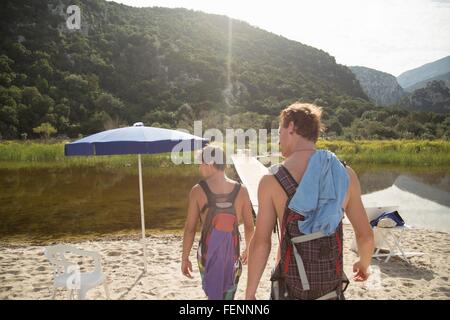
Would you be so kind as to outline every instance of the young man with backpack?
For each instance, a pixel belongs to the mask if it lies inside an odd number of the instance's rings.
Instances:
[[[254,231],[252,208],[247,190],[243,185],[228,178],[225,173],[225,155],[221,147],[207,146],[201,152],[201,162],[199,170],[203,179],[191,189],[189,197],[189,204],[184,233],[181,272],[191,279],[192,265],[189,258],[195,235],[197,222],[200,221],[202,228],[201,236],[197,252],[197,260],[202,280],[202,286],[209,300],[233,300],[242,270],[242,264],[246,264],[248,246]],[[244,222],[244,227],[246,247],[242,254],[240,254],[240,235],[238,227],[240,222]]]
[[[316,143],[323,128],[320,120],[321,109],[311,104],[295,103],[282,111],[280,115],[279,137],[282,154],[285,158],[282,164],[271,167],[271,174],[266,175],[261,179],[258,189],[258,212],[255,231],[249,250],[248,279],[246,293],[246,299],[255,299],[255,295],[271,249],[271,236],[275,226],[278,225],[280,243],[276,260],[276,265],[271,278],[272,284],[270,298],[275,299],[344,299],[343,292],[348,282],[343,271],[343,254],[342,219],[345,212],[354,229],[358,246],[359,260],[353,264],[354,281],[365,281],[369,276],[368,271],[374,247],[373,233],[361,200],[361,190],[358,178],[354,171],[329,151],[316,149]]]

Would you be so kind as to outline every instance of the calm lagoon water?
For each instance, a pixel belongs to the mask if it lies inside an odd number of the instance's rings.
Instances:
[[[23,235],[26,239],[55,238],[66,236],[91,235],[139,230],[140,226],[140,213],[138,175],[137,168],[85,168],[31,169],[0,169],[0,239]],[[197,168],[192,166],[181,168],[143,168],[144,199],[147,229],[178,230],[183,226],[188,195],[191,187],[198,181]]]
[[[137,168],[102,168],[14,169],[0,169],[0,239],[20,238],[33,240],[52,239],[69,236],[93,236],[121,232],[139,232],[140,224],[139,194]],[[431,173],[410,171],[406,168],[388,169],[376,169],[364,168],[356,170],[360,178],[365,206],[399,206],[399,211],[409,225],[415,227],[450,232],[450,175],[447,169]],[[144,168],[144,196],[147,231],[157,230],[168,231],[179,230],[183,228],[187,205],[187,199],[190,189],[199,179],[197,167],[193,166],[172,168]],[[229,169],[228,175],[235,177],[233,169]]]
[[[365,207],[394,206],[398,206],[398,211],[408,225],[419,228],[424,228],[437,231],[450,232],[450,174],[447,172],[410,172],[404,169],[397,169],[397,170],[366,172],[359,175],[361,183],[363,195],[362,199]]]

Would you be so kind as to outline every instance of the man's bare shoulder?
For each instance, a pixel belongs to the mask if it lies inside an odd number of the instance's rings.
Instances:
[[[270,173],[268,174],[264,174],[259,183],[258,189],[260,190],[269,191],[274,189],[272,188],[278,184],[278,183],[274,175]]]
[[[244,198],[249,198],[249,194],[248,189],[244,184],[241,184],[240,190],[238,195],[243,198],[246,199]]]
[[[196,184],[191,188],[190,192],[189,197],[191,200],[196,200],[200,199],[203,193],[202,187],[198,184]]]
[[[350,183],[350,184],[354,183],[357,178],[358,178],[356,172],[348,165],[347,164],[346,169],[349,177]]]
[[[357,173],[349,166],[346,167],[349,178],[349,187],[348,189],[351,197],[358,196],[362,195],[361,194],[361,188]]]

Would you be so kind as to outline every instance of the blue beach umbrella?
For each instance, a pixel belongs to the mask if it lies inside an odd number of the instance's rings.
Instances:
[[[147,272],[147,266],[145,240],[145,231],[144,208],[142,177],[141,154],[151,154],[171,152],[175,146],[179,146],[184,151],[190,151],[201,148],[207,144],[208,140],[191,134],[175,130],[144,126],[142,122],[139,122],[130,127],[119,128],[100,132],[65,145],[65,156],[72,156],[110,155],[133,154],[138,154],[140,202],[141,216],[142,239],[144,258],[144,272]]]

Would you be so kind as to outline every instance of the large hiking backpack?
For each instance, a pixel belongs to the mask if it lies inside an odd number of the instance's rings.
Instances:
[[[203,288],[210,299],[224,299],[233,298],[235,288],[239,279],[242,267],[239,256],[240,254],[240,236],[238,228],[238,218],[235,210],[234,203],[241,186],[238,182],[230,194],[217,194],[212,192],[206,182],[202,180],[198,183],[204,191],[207,197],[207,203],[201,211],[208,210],[203,223],[201,236],[198,251],[198,259],[200,271],[202,276]]]
[[[344,299],[343,293],[348,285],[348,280],[343,271],[343,260],[342,249],[343,231],[341,222],[333,234],[326,236],[320,232],[305,235],[298,230],[298,220],[304,220],[303,216],[289,209],[288,205],[297,188],[298,184],[289,172],[284,166],[280,165],[272,168],[275,177],[287,195],[286,205],[279,235],[281,257],[272,274],[271,280],[272,282],[271,299]]]

